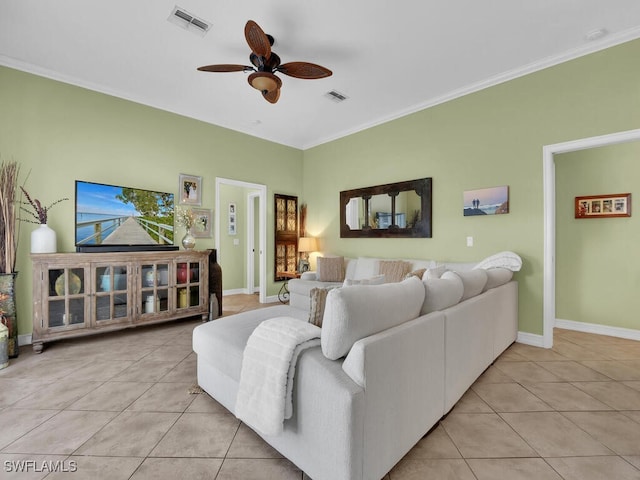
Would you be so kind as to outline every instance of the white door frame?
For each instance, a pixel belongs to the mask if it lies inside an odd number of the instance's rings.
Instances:
[[[257,250],[255,243],[255,199],[260,197],[258,192],[250,192],[247,197],[247,236],[246,240],[247,244],[247,266],[246,275],[247,277],[246,282],[249,293],[253,293],[255,288],[254,282],[255,280],[255,271],[254,267],[256,250]]]
[[[227,185],[258,190],[257,195],[259,198],[259,245],[258,249],[259,259],[259,299],[260,303],[267,303],[266,292],[266,208],[267,187],[261,184],[257,184],[225,178],[216,177],[215,182],[215,187],[216,191],[215,196],[215,243],[218,249],[220,248],[221,223],[220,220],[221,209],[220,200],[220,185]],[[219,263],[224,257],[224,252],[219,250],[218,253]]]
[[[636,129],[617,133],[580,139],[556,144],[543,146],[543,181],[544,203],[544,228],[543,295],[543,347],[550,349],[553,345],[553,330],[556,320],[556,299],[555,295],[556,283],[555,259],[556,251],[556,205],[555,162],[554,155],[564,153],[640,140],[640,129]]]

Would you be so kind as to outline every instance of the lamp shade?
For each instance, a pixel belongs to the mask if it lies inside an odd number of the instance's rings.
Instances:
[[[263,92],[272,92],[277,90],[281,87],[282,83],[280,79],[275,75],[271,73],[267,72],[256,72],[249,75],[248,80],[249,84],[254,88]]]
[[[298,250],[301,252],[312,252],[318,250],[316,238],[314,237],[299,237]]]

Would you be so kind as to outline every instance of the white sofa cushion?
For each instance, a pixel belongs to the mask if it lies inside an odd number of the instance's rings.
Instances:
[[[483,292],[497,287],[507,283],[512,279],[513,275],[513,271],[503,268],[498,267],[485,270],[487,275],[487,282],[483,290]]]
[[[285,305],[278,305],[266,308],[243,312],[230,316],[226,316],[197,326],[194,330],[193,339],[193,349],[196,354],[207,362],[213,365],[226,376],[239,382],[240,377],[243,353],[249,337],[258,324],[267,319],[280,316],[289,316],[294,317],[304,322],[308,321],[308,312]]]
[[[515,272],[520,270],[522,266],[522,260],[520,256],[513,252],[507,251],[503,251],[486,258],[473,267],[475,269],[485,269],[500,267],[508,269]]]
[[[421,314],[427,314],[436,311],[440,311],[445,309],[460,302],[464,292],[464,286],[461,278],[457,275],[453,275],[448,278],[430,278],[424,277],[423,283],[425,291],[425,296],[423,304],[421,308]]]
[[[444,273],[441,278],[445,279],[457,276],[460,278],[463,284],[463,293],[461,301],[471,298],[480,294],[487,283],[487,275],[485,271],[481,269],[477,270],[474,270],[458,272],[449,271]]]
[[[379,259],[377,258],[359,257],[355,262],[355,267],[351,279],[358,280],[375,277],[379,272]]]
[[[386,282],[386,278],[384,274],[380,274],[369,278],[357,279],[353,279],[345,278],[344,283],[343,281],[343,286],[364,285],[378,285],[382,284]]]
[[[358,285],[331,290],[327,296],[323,321],[321,340],[321,346],[324,355],[331,360],[335,360],[344,356],[348,353],[354,343],[360,339],[387,329],[415,318],[420,314],[420,310],[424,300],[425,291],[422,282],[416,277],[412,277],[398,283],[391,283],[380,285]]]
[[[432,267],[427,269],[424,275],[426,279],[438,279],[447,271],[447,267],[444,265],[437,265],[439,266]]]

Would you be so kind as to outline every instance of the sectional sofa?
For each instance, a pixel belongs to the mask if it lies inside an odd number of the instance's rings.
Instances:
[[[297,359],[292,395],[293,413],[283,424],[281,434],[261,436],[314,480],[379,480],[448,412],[483,371],[515,340],[517,331],[518,287],[510,275],[516,267],[499,268],[478,264],[473,269],[441,272],[447,268],[433,266],[420,277],[411,276],[399,282],[373,285],[352,285],[330,290],[326,296],[319,346],[304,350]],[[253,332],[264,320],[283,316],[308,322],[310,310],[292,305],[279,305],[222,318],[196,327],[193,336],[193,348],[197,355],[198,385],[235,414],[245,347]]]

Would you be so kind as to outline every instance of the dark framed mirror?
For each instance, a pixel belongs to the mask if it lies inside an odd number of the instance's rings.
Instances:
[[[427,178],[354,189],[340,192],[340,237],[345,238],[376,237],[381,238],[411,237],[416,238],[431,238],[432,201],[432,178]]]

